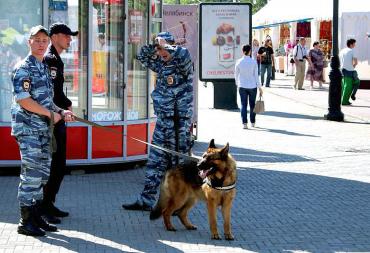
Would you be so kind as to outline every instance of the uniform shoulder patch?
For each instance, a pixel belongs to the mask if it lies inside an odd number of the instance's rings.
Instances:
[[[24,78],[22,82],[22,86],[24,91],[29,92],[31,88],[31,83],[30,79],[26,78]]]
[[[55,67],[50,67],[50,75],[52,79],[55,79],[57,76],[57,68]]]

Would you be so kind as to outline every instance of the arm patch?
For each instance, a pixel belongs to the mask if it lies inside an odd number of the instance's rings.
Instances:
[[[22,86],[24,91],[29,92],[31,88],[31,83],[30,79],[26,78],[24,78],[22,82]]]

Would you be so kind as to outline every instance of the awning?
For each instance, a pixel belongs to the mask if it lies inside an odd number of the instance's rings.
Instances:
[[[252,20],[254,27],[262,26],[268,24],[273,24],[290,21],[291,20],[298,20],[310,18],[317,20],[325,20],[332,19],[333,15],[333,1],[331,0],[270,0],[263,8],[253,15]],[[339,17],[341,17],[341,13],[346,12],[370,12],[370,0],[339,0]]]
[[[311,20],[314,18],[305,18],[305,19],[289,20],[281,22],[270,24],[263,25],[252,27],[252,29],[261,29],[277,26],[279,25],[288,23],[293,22],[306,22]]]

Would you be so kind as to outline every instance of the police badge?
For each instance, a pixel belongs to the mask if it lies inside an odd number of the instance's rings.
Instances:
[[[31,79],[23,79],[23,83],[22,86],[24,91],[29,92],[30,88],[31,85],[29,84],[31,83],[30,80]]]
[[[55,79],[57,75],[57,68],[55,67],[50,67],[50,75],[52,79]]]
[[[168,85],[172,85],[174,82],[173,76],[168,76],[167,79],[167,83]]]

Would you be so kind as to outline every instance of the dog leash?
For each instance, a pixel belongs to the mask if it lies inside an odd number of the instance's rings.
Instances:
[[[139,139],[133,137],[129,137],[134,140],[155,148],[171,154],[191,161],[198,162],[199,160],[198,158],[181,153],[173,150],[162,147],[156,145]],[[96,123],[76,116],[73,116],[76,121],[89,125],[100,128],[106,131],[108,131],[128,137],[125,135],[121,132],[111,128]]]

